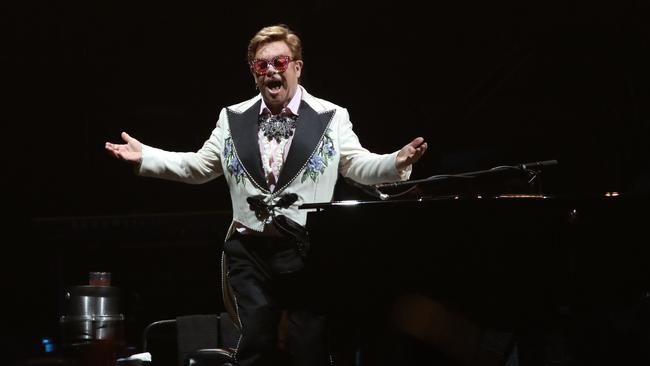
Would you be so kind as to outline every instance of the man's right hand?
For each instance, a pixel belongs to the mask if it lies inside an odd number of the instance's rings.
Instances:
[[[105,147],[111,154],[117,158],[136,164],[140,163],[142,159],[142,146],[140,142],[136,139],[129,136],[126,132],[122,132],[121,136],[125,143],[126,144],[114,144],[106,141]]]

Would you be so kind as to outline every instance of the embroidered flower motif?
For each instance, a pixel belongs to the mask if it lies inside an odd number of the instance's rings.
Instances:
[[[227,137],[225,141],[223,153],[224,158],[226,162],[227,169],[235,178],[237,184],[242,183],[244,186],[246,182],[245,177],[245,172],[241,163],[235,155],[234,149],[234,145],[231,137]]]
[[[300,182],[304,182],[309,178],[314,182],[316,182],[319,175],[324,173],[325,169],[336,153],[333,142],[329,134],[332,131],[328,129],[325,133],[324,137],[320,145],[308,162]]]

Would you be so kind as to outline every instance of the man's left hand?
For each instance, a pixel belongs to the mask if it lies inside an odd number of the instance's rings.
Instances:
[[[427,149],[427,144],[422,137],[418,137],[403,147],[398,153],[396,159],[396,166],[399,172],[405,169],[410,165],[418,161]]]

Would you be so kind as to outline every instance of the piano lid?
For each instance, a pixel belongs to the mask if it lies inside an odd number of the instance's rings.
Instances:
[[[356,206],[389,205],[403,205],[432,202],[459,200],[465,201],[488,200],[517,200],[521,201],[547,199],[551,199],[556,197],[539,194],[500,194],[502,195],[490,196],[477,195],[471,196],[458,195],[442,196],[435,196],[411,198],[384,200],[342,200],[326,202],[308,203],[299,206],[299,209],[306,209],[310,210],[317,209],[323,209],[333,207]]]

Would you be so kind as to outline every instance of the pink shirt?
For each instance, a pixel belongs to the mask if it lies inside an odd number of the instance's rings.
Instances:
[[[297,116],[301,100],[302,93],[301,88],[297,88],[296,92],[286,108],[290,110],[293,114]],[[275,139],[270,140],[271,150],[269,154],[271,161],[269,162],[271,166],[278,163],[273,161],[273,157],[275,154],[279,144]],[[273,192],[278,179],[277,175],[270,172],[266,178],[271,192]],[[266,139],[262,131],[258,131],[258,142],[261,156],[264,156],[264,139]],[[284,145],[283,158],[283,162],[286,158],[292,141],[293,135],[286,139],[289,141]],[[261,115],[266,111],[270,112],[263,99],[262,100],[259,114]]]

